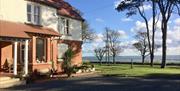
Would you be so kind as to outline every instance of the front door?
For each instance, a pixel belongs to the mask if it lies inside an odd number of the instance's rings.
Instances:
[[[23,65],[24,63],[24,53],[25,47],[24,43],[20,43],[20,64]]]
[[[25,44],[24,43],[20,43],[19,50],[19,58],[18,67],[18,71],[21,73],[23,73],[24,69],[24,56],[25,48]]]

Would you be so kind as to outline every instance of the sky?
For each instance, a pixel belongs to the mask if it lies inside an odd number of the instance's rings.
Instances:
[[[117,12],[115,9],[116,5],[122,0],[64,0],[68,2],[69,2],[72,6],[79,10],[83,13],[83,18],[89,23],[91,28],[97,33],[97,38],[91,43],[89,43],[83,44],[83,56],[93,56],[95,55],[93,51],[94,49],[95,48],[103,46],[104,44],[102,41],[103,33],[106,27],[113,29],[120,32],[122,36],[120,45],[124,47],[124,51],[118,55],[123,56],[128,56],[139,55],[139,52],[131,45],[137,41],[134,37],[137,31],[141,31],[145,30],[145,24],[143,20],[138,14],[130,17],[126,17],[126,12]],[[180,18],[177,14],[173,14],[168,24],[168,31],[167,48],[167,55],[180,55]],[[161,44],[161,36],[162,36],[160,28],[161,23],[159,21],[158,24],[156,34],[156,42],[157,44]],[[146,11],[150,26],[151,26],[152,21],[150,9],[152,8],[151,5],[146,4],[144,7]],[[161,48],[160,48],[154,53],[157,55],[161,55]]]

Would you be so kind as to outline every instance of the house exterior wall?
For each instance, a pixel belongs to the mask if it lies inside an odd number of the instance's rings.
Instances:
[[[58,24],[56,12],[58,11],[54,8],[44,5],[39,4],[32,2],[24,0],[0,0],[0,19],[2,20],[11,21],[15,22],[28,23],[27,18],[27,4],[38,5],[41,7],[41,11],[40,13],[41,19],[40,21],[41,25],[47,27],[52,28],[57,31],[57,26]]]
[[[82,42],[80,41],[74,41],[70,40],[72,41],[68,40],[60,40],[62,41],[57,42],[61,44],[62,43],[69,45],[70,49],[71,47],[74,53],[74,56],[71,61],[72,61],[73,66],[74,65],[77,65],[78,66],[82,64]]]
[[[69,29],[70,35],[62,35],[61,39],[67,40],[82,41],[82,21],[70,18],[61,16],[59,14],[59,18],[63,17],[64,18],[68,19],[69,21]],[[60,28],[59,30],[60,34],[64,34],[62,32],[64,31]],[[62,27],[61,24],[62,26],[62,21],[59,21],[60,25],[60,27]]]
[[[0,19],[3,20],[11,21],[16,22],[21,22],[23,23],[27,20],[26,13],[27,15],[26,10],[26,5],[27,1],[23,0],[0,0]]]
[[[41,25],[47,27],[52,28],[56,31],[60,31],[61,34],[62,30],[58,30],[58,18],[62,17],[64,16],[58,15],[57,14],[57,9],[44,5],[39,4],[32,2],[24,0],[0,0],[0,19],[10,21],[25,23],[26,22],[27,24],[27,4],[31,4],[38,5],[41,7]],[[66,17],[63,18],[65,18],[69,20],[69,27],[70,35],[62,35],[61,39],[69,40],[82,41],[82,21]],[[9,7],[10,6],[12,7]],[[61,21],[60,22],[61,24]]]
[[[81,46],[82,36],[82,21],[66,17],[60,15],[56,15],[57,13],[57,9],[44,5],[39,4],[32,2],[24,0],[0,0],[0,20],[4,20],[8,21],[24,23],[28,23],[27,20],[27,4],[33,4],[41,6],[41,22],[40,20],[41,25],[47,27],[52,28],[56,31],[60,31],[60,35],[61,34],[61,30],[58,30],[58,18],[63,17],[68,19],[69,21],[69,27],[70,35],[62,35],[61,39],[73,48],[75,52],[75,56],[72,61],[72,62],[74,65],[78,65],[82,63],[82,50]],[[61,68],[61,66],[62,62],[58,63],[57,61],[58,53],[58,48],[57,46],[59,42],[56,41],[58,40],[53,40],[53,38],[49,38],[48,37],[46,46],[47,44],[46,51],[47,49],[46,55],[47,63],[37,63],[36,58],[36,40],[37,36],[30,36],[32,37],[30,42],[29,43],[29,69],[33,70],[38,69],[40,69],[51,68],[52,66],[50,62],[52,60],[54,61],[55,69],[57,69],[59,71],[63,70]],[[10,44],[5,47],[0,47],[1,49],[1,63],[3,62],[2,60],[4,60],[9,57],[9,58],[13,58],[13,46],[14,45]],[[3,43],[3,45],[0,45],[1,46],[8,44],[9,43]]]
[[[47,27],[54,29],[56,31],[57,31],[58,25],[58,18],[56,14],[57,10],[54,8],[49,7],[47,6],[41,5],[41,25]]]
[[[4,65],[4,64],[8,57],[8,59],[13,59],[13,53],[12,49],[13,51],[13,46],[11,42],[4,42],[0,41],[0,45],[1,51],[0,50],[1,54],[1,66]]]
[[[72,60],[72,64],[75,65],[81,65],[82,63],[82,50],[81,46],[82,40],[82,21],[81,21],[74,19],[61,16],[58,17],[60,18],[62,17],[68,19],[69,21],[69,29],[70,35],[62,35],[61,40],[62,41],[58,43],[61,44],[66,44],[72,48],[73,49],[74,49],[75,56],[74,57]],[[60,52],[64,51],[63,52],[67,50],[66,48],[60,48],[61,50],[62,51],[58,50],[58,54],[59,53],[63,54]],[[60,34],[63,34],[60,32],[64,32],[61,30],[59,30]],[[62,25],[61,23],[63,22],[61,21],[60,20],[60,25]],[[61,64],[60,63],[58,67],[60,67]],[[60,69],[62,68],[57,68]]]

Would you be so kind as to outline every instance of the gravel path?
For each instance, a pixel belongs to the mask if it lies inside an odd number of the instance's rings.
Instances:
[[[95,75],[97,76],[87,77],[79,77],[67,79],[60,80],[56,80],[41,82],[24,86],[20,86],[7,89],[0,89],[0,91],[180,91],[180,79],[177,80],[173,79],[174,80],[167,79],[169,80],[163,79],[151,79],[135,78],[131,78],[113,77],[106,77]]]

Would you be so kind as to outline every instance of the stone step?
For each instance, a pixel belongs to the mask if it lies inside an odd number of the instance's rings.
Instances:
[[[0,81],[0,88],[6,88],[20,85],[24,85],[25,83],[25,81],[20,81],[20,79],[18,78],[9,78],[11,79],[6,78],[7,80],[2,79],[4,80],[2,81]]]
[[[0,82],[4,81],[9,80],[12,78],[10,77],[0,77]]]

